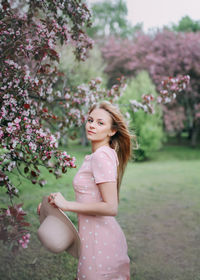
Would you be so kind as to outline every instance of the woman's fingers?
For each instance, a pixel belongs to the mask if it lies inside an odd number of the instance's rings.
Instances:
[[[51,193],[48,197],[48,202],[51,202],[49,203],[53,202],[55,195]]]
[[[48,197],[48,201],[50,204],[56,208],[57,208],[57,206],[55,202],[55,199],[57,195],[57,193],[51,193]]]
[[[55,193],[51,193],[48,197],[48,202],[53,206],[57,208],[61,208],[60,209],[64,208],[66,201],[62,194],[59,192]]]

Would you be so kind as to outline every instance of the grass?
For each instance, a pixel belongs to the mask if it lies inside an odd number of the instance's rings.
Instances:
[[[129,163],[125,173],[121,189],[121,199],[117,218],[126,235],[131,263],[131,280],[200,280],[200,202],[200,173],[200,149],[192,149],[181,146],[168,146],[159,152],[155,153],[154,158],[150,161],[139,163]],[[32,224],[31,230],[32,234],[30,247],[14,257],[5,246],[0,247],[0,258],[1,262],[0,273],[2,279],[11,280],[74,280],[76,272],[77,261],[65,253],[57,255],[50,254],[41,246],[36,236],[36,231],[39,224],[36,212],[36,207],[42,196],[59,190],[69,199],[74,199],[72,184],[73,177],[77,170],[69,170],[68,174],[57,180],[52,176],[48,174],[48,185],[42,188],[30,184],[24,180],[19,201],[23,200],[25,209],[29,214],[29,220]],[[77,164],[79,168],[85,154],[91,153],[89,147],[83,148],[77,145],[72,145],[67,151],[77,157]],[[6,197],[1,189],[0,205],[7,204]],[[71,219],[76,223],[76,215],[70,214]]]
[[[194,280],[200,279],[200,249],[199,245],[200,237],[200,176],[199,172],[200,168],[200,151],[181,147],[166,147],[163,151],[156,153],[153,161],[136,164],[130,164],[127,169],[124,178],[122,188],[122,200],[119,218],[120,223],[125,231],[129,247],[129,254],[132,261],[131,268],[133,280]]]

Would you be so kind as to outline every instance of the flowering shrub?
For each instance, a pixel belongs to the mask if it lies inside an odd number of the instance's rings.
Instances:
[[[1,208],[0,211],[0,240],[2,240],[4,244],[8,243],[11,247],[14,252],[21,247],[26,249],[30,239],[30,234],[24,227],[30,226],[30,224],[25,221],[23,217],[27,214],[22,210],[22,204],[17,204],[19,205],[10,206],[9,205],[7,209]]]
[[[173,78],[168,78],[161,82],[162,88],[160,91],[161,96],[158,97],[158,101],[159,103],[168,104],[168,106],[163,106],[163,115],[165,128],[168,133],[174,133],[181,132],[184,128],[184,123],[186,120],[186,116],[184,107],[177,104],[176,98],[179,93],[184,90],[185,90],[188,85],[190,81],[190,77],[187,75],[188,76],[179,77],[175,79]]]
[[[153,101],[155,104],[155,102],[159,104],[169,104],[174,102],[179,94],[188,86],[190,82],[190,78],[188,75],[184,76],[179,75],[175,78],[169,77],[164,79],[161,83],[160,87],[159,94],[155,100],[154,96],[151,94],[143,94],[142,97],[142,102],[138,102],[137,100],[128,100],[130,101],[130,105],[133,111],[135,112],[140,109],[141,109],[145,112],[152,114],[154,113],[154,108]],[[178,124],[178,125],[182,127],[182,125]]]
[[[163,106],[163,113],[165,128],[168,133],[170,133],[181,132],[182,131],[184,127],[184,123],[186,120],[184,109],[184,107],[179,105],[175,103],[175,104],[172,105],[167,107],[168,106]]]
[[[155,151],[158,151],[162,147],[163,143],[166,139],[165,135],[163,132],[163,123],[162,118],[172,117],[168,112],[163,114],[162,107],[167,108],[162,104],[166,104],[173,108],[176,101],[177,96],[182,95],[181,90],[189,84],[189,77],[180,77],[175,79],[170,77],[166,79],[161,83],[159,92],[158,93],[147,71],[142,71],[137,74],[135,78],[130,79],[128,83],[125,92],[119,100],[119,103],[123,112],[126,112],[130,128],[134,130],[137,137],[137,149],[135,149],[133,155],[135,160],[139,161],[151,158]],[[177,123],[180,123],[180,118],[179,116]]]
[[[162,146],[164,140],[163,125],[161,119],[162,113],[161,115],[160,105],[156,103],[156,101],[158,94],[152,81],[147,71],[142,71],[134,78],[130,79],[127,84],[127,88],[122,96],[119,100],[120,107],[123,112],[128,112],[127,116],[130,129],[133,130],[137,138],[136,150],[133,145],[133,159],[136,161],[142,161],[151,158],[155,151],[158,151]],[[151,94],[143,94],[145,92]]]

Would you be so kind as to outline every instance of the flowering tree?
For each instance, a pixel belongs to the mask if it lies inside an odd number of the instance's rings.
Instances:
[[[191,141],[191,145],[195,146],[199,127],[199,115],[200,91],[199,82],[200,46],[199,41],[200,37],[200,33],[175,33],[167,31],[161,31],[153,35],[143,34],[139,34],[135,40],[121,40],[113,38],[107,41],[107,42],[102,50],[104,57],[108,65],[106,71],[110,77],[110,81],[109,84],[112,85],[114,79],[121,74],[128,76],[133,76],[139,71],[144,69],[148,70],[152,79],[156,85],[159,92],[163,84],[160,82],[168,77],[176,77],[179,75],[189,75],[191,78],[190,86],[185,89],[174,101],[173,110],[177,105],[179,109],[181,107],[180,115],[183,111],[184,116],[179,117],[180,124],[172,127],[175,132],[177,127],[179,132],[180,127],[184,126],[190,134]],[[172,108],[168,105],[168,111]],[[168,124],[166,121],[166,128]],[[182,122],[186,119],[185,123]]]
[[[0,33],[1,37],[0,48],[1,55],[0,60],[1,69],[0,80],[0,160],[1,167],[0,174],[0,186],[4,187],[11,201],[18,194],[18,190],[9,177],[14,171],[29,180],[34,184],[45,185],[46,181],[40,171],[40,166],[44,166],[58,178],[70,168],[75,168],[75,159],[66,152],[58,149],[58,140],[61,134],[74,125],[80,125],[85,119],[87,108],[94,102],[101,98],[111,99],[120,95],[120,85],[123,85],[123,80],[117,85],[108,90],[101,89],[101,79],[92,80],[88,85],[80,85],[73,92],[64,83],[61,91],[57,89],[57,81],[64,75],[58,71],[59,55],[55,48],[57,44],[71,44],[74,48],[74,54],[79,61],[87,58],[87,50],[92,47],[92,42],[84,32],[84,28],[90,25],[90,12],[85,4],[75,0],[68,1],[52,0],[41,1],[37,0],[29,1],[11,1],[3,0],[0,9]],[[26,229],[29,224],[24,221],[25,214],[20,205],[13,204],[6,209],[2,208],[0,214],[0,240],[11,243],[12,248],[26,247],[30,236]]]

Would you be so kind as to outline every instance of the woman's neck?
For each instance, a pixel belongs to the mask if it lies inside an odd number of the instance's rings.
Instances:
[[[99,148],[102,146],[110,146],[108,142],[92,142],[92,151],[93,153]]]

